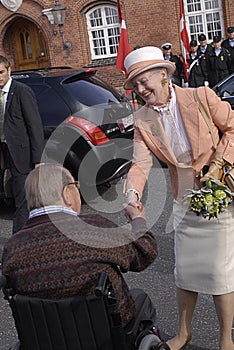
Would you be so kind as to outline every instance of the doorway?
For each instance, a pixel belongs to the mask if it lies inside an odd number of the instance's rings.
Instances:
[[[15,61],[15,70],[23,70],[48,67],[49,63],[48,56],[43,33],[34,23],[22,18],[18,20],[12,25],[11,29],[11,33],[13,49]]]

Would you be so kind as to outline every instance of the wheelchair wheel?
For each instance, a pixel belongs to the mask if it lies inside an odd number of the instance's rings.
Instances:
[[[150,350],[152,346],[156,346],[163,342],[154,334],[147,334],[142,340],[139,346],[138,350]]]

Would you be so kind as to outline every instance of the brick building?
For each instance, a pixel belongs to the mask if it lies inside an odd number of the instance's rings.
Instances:
[[[63,65],[77,67],[97,67],[99,75],[114,85],[122,87],[123,73],[115,68],[115,63],[120,29],[119,27],[116,1],[106,0],[101,1],[95,0],[32,0],[1,0],[0,5],[0,54],[7,56],[11,60],[13,69],[19,70],[50,66],[58,66]],[[132,50],[135,46],[153,45],[158,46],[167,41],[173,43],[173,53],[180,54],[179,21],[179,0],[149,0],[145,1],[131,0],[121,0],[127,26],[129,41]],[[226,26],[234,25],[234,0],[184,0],[184,9],[190,39],[196,39],[198,34],[204,32],[210,40],[217,33],[225,37]],[[53,8],[66,7],[66,18],[63,26],[56,25],[52,16]]]

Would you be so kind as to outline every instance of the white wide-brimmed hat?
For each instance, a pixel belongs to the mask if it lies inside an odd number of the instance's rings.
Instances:
[[[147,46],[135,50],[129,53],[126,57],[124,61],[124,65],[127,72],[127,76],[124,84],[124,88],[128,90],[133,88],[132,83],[132,79],[141,73],[142,73],[153,68],[166,68],[169,74],[173,74],[175,70],[175,64],[169,61],[164,60],[163,54],[160,48],[152,46]]]

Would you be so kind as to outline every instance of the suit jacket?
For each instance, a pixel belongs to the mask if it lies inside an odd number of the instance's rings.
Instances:
[[[183,196],[188,188],[193,188],[196,181],[200,186],[200,182],[195,178],[198,177],[204,165],[209,165],[211,157],[215,151],[208,127],[202,115],[194,98],[192,88],[183,89],[177,86],[174,86],[179,109],[191,147],[193,160],[191,165],[187,165],[178,162],[172,150],[164,130],[159,113],[146,105],[136,112],[135,117],[135,126],[134,145],[133,164],[128,174],[127,181],[125,185],[126,188],[136,188],[141,195],[152,166],[152,154],[153,154],[168,165],[174,197],[180,200]],[[199,98],[209,118],[216,139],[218,144],[216,152],[221,154],[226,161],[234,163],[234,113],[227,102],[222,102],[220,98],[208,87],[199,87],[197,90]],[[219,130],[221,130],[223,135],[219,143]]]
[[[223,41],[222,42],[221,46],[228,50],[228,53],[229,51],[231,57],[231,61],[230,74],[234,72],[234,46],[231,46],[229,40],[230,39],[226,39]]]
[[[8,283],[18,293],[45,298],[61,298],[76,295],[83,295],[94,294],[94,290],[98,276],[103,271],[107,271],[116,294],[118,304],[122,317],[123,322],[127,323],[133,316],[135,312],[134,303],[126,283],[118,267],[125,271],[142,271],[153,262],[157,255],[157,243],[153,235],[146,230],[145,220],[137,218],[132,221],[132,228],[134,232],[128,231],[103,218],[99,215],[82,215],[78,217],[68,214],[59,212],[48,215],[38,216],[28,220],[24,228],[10,238],[5,245],[2,260],[2,271],[8,278]]]
[[[44,136],[42,123],[37,104],[36,98],[32,89],[25,84],[13,80],[8,94],[4,118],[4,134],[10,154],[15,166],[20,173],[26,174],[33,168],[33,164],[40,162],[41,157],[44,146]]]

